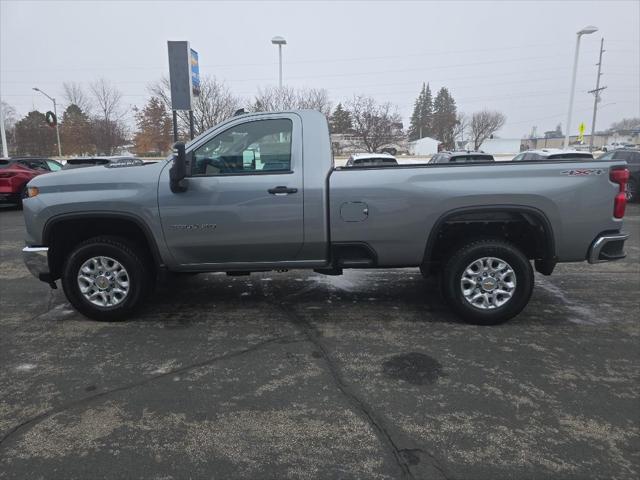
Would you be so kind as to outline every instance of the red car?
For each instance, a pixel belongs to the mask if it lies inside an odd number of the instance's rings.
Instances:
[[[63,165],[53,160],[46,158],[12,158],[10,159],[0,159],[0,201],[17,204],[21,206],[23,198],[27,197],[26,188],[27,183],[34,177],[44,173],[61,170]]]

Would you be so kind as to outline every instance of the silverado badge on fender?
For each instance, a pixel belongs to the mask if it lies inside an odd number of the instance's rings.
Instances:
[[[217,225],[215,224],[175,224],[168,226],[173,229],[184,230],[206,230],[215,229]]]

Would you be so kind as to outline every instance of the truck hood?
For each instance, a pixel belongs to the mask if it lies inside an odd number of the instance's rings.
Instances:
[[[30,181],[29,186],[38,187],[41,193],[53,192],[99,190],[123,188],[130,188],[132,184],[145,184],[156,181],[161,171],[168,160],[163,160],[153,164],[110,168],[104,165],[65,170],[39,176]]]

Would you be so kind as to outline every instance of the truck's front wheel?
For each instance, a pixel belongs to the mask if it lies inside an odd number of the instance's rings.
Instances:
[[[468,322],[477,324],[490,325],[502,323],[517,315],[528,303],[533,289],[534,279],[533,270],[527,257],[514,245],[500,240],[487,239],[471,242],[455,252],[445,265],[442,276],[444,297],[455,312]]]
[[[142,256],[136,247],[122,238],[104,236],[90,239],[77,246],[67,258],[63,268],[62,284],[66,297],[77,310],[89,318],[102,321],[122,321],[135,309],[150,287],[150,277]]]

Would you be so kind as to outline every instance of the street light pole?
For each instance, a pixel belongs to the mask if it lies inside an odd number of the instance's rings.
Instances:
[[[272,38],[271,43],[275,45],[278,45],[279,53],[279,88],[282,89],[282,46],[287,44],[286,40],[282,37],[280,36],[276,36]]]
[[[2,106],[2,102],[0,102],[0,131],[2,146],[2,153],[3,157],[8,158],[8,150],[5,129],[4,116],[4,112]]]
[[[61,142],[60,143],[59,125],[57,111],[57,106],[55,98],[52,97],[47,94],[38,88],[34,86],[33,90],[41,93],[48,98],[53,102],[54,111],[54,115],[56,119],[56,126],[55,124],[59,157],[62,157]]]
[[[566,131],[564,143],[564,149],[568,149],[569,143],[572,115],[577,69],[579,54],[580,41],[582,35],[594,33],[598,30],[596,26],[588,26],[577,32],[577,38],[575,51],[571,86],[568,113],[567,118]]]

